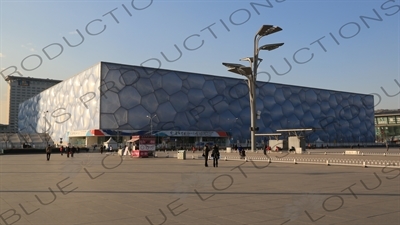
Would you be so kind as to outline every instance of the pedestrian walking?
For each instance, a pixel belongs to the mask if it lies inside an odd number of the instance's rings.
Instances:
[[[246,156],[246,151],[243,149],[241,152],[241,159],[244,159]]]
[[[130,153],[129,148],[126,144],[124,148],[125,149],[123,154],[121,155],[130,155]]]
[[[104,146],[100,146],[100,150],[101,154],[103,154],[104,148]]]
[[[268,146],[266,145],[265,144],[263,152],[265,156],[267,154],[267,150]]]
[[[52,149],[51,148],[49,144],[46,148],[46,153],[47,161],[51,160],[50,159]]]
[[[73,157],[75,152],[76,152],[76,150],[75,146],[72,146],[71,151],[71,157]]]
[[[203,150],[203,155],[205,158],[205,167],[208,167],[208,161],[209,153],[210,149],[208,145],[206,144]]]
[[[61,146],[60,149],[61,156],[63,156],[64,150],[64,146]]]
[[[214,147],[211,155],[213,158],[213,167],[218,167],[218,162],[220,155],[219,149],[218,145],[214,145]]]
[[[390,150],[389,149],[389,145],[390,144],[386,143],[386,151]]]
[[[71,153],[71,149],[68,145],[66,148],[67,157],[68,159]]]

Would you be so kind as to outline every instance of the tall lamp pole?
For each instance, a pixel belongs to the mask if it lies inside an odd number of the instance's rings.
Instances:
[[[233,146],[234,142],[233,129],[235,124],[237,123],[238,118],[235,118],[235,120],[232,124],[230,129],[231,137],[230,143],[231,142],[233,143],[231,143]],[[230,120],[229,117],[228,120]]]
[[[231,63],[221,63],[225,66],[228,67],[228,71],[239,74],[246,77],[248,81],[249,96],[250,104],[251,124],[250,128],[251,136],[251,151],[255,151],[256,147],[255,138],[255,132],[259,129],[256,125],[256,87],[257,71],[259,64],[263,60],[258,57],[260,50],[266,50],[270,51],[280,47],[285,43],[267,44],[259,47],[259,41],[262,37],[278,32],[282,30],[282,28],[276,26],[268,25],[263,25],[256,34],[254,38],[254,52],[253,57],[249,57],[241,59],[243,61],[249,61],[251,67],[245,67],[244,65]]]
[[[150,115],[145,116],[148,118],[150,118],[150,126],[151,132],[150,130],[150,135],[152,135],[152,125],[153,127],[152,123],[152,119],[157,116],[156,114],[152,116]]]
[[[48,111],[47,109],[44,113],[45,125],[45,132],[44,132],[46,143],[46,148],[48,144],[47,129],[47,115]]]

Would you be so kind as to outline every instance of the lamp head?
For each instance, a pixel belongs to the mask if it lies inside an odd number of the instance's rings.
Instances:
[[[227,69],[231,69],[244,67],[246,66],[240,64],[234,63],[221,63],[225,66],[229,68]]]
[[[247,77],[252,75],[252,71],[251,67],[238,67],[236,68],[229,68],[228,71],[231,72],[242,75]]]
[[[254,59],[254,57],[246,57],[239,60],[242,61],[249,61],[249,62],[253,63]]]
[[[283,43],[276,43],[274,44],[270,44],[264,45],[259,48],[261,50],[266,50],[270,51],[278,48],[283,45],[285,44]]]
[[[272,34],[278,32],[282,30],[283,29],[277,26],[269,25],[263,25],[257,33],[257,35],[262,36],[268,36],[266,35]]]
[[[253,63],[254,59],[254,57],[248,57],[240,59],[240,61],[250,61],[248,62]],[[263,59],[259,58],[258,57],[258,61],[261,62],[263,61]]]

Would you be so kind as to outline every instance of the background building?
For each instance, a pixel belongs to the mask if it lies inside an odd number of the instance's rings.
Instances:
[[[18,116],[19,104],[32,97],[40,93],[44,90],[62,81],[58,80],[44,79],[18,76],[7,76],[6,80],[9,85],[9,90],[8,94],[9,98],[9,123],[7,127],[2,126],[0,132],[5,132],[14,133],[18,132]]]
[[[380,110],[376,110],[375,115],[375,120],[376,136],[377,142],[400,142],[400,110],[392,110],[382,109]]]
[[[105,136],[128,136],[135,133],[170,137],[172,142],[191,137],[193,142],[198,140],[207,141],[217,138],[224,138],[234,142],[244,142],[250,138],[250,113],[248,91],[246,80],[193,73],[100,62],[94,66],[46,90],[21,104],[19,112],[19,129],[25,132],[42,132],[46,129],[53,139],[84,145],[101,144]],[[265,82],[257,82],[257,110],[260,114],[257,120],[258,133],[274,133],[279,129],[314,128],[315,130],[306,134],[306,142],[311,143],[319,139],[325,142],[335,143],[346,142],[375,142],[374,113],[374,100],[372,95],[343,92]]]

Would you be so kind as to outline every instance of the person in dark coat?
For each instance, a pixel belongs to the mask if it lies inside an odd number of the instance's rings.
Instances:
[[[240,158],[243,159],[246,157],[246,153],[244,149],[243,148],[240,152]]]
[[[66,148],[67,157],[68,159],[71,153],[71,149],[68,145]]]
[[[47,161],[51,160],[50,159],[51,154],[52,150],[49,144],[46,148],[46,153]]]
[[[214,145],[213,152],[212,150],[213,163],[213,167],[218,167],[218,162],[220,155],[219,149],[218,145]]]
[[[71,151],[71,157],[73,157],[75,152],[76,152],[76,150],[75,146],[72,146]]]
[[[208,160],[210,149],[208,145],[206,144],[204,148],[204,152],[203,152],[205,159],[205,167],[208,167]]]
[[[241,145],[239,145],[238,150],[239,155],[241,156],[242,154],[243,149]]]
[[[61,146],[60,149],[61,157],[63,155],[64,151],[64,146]]]

